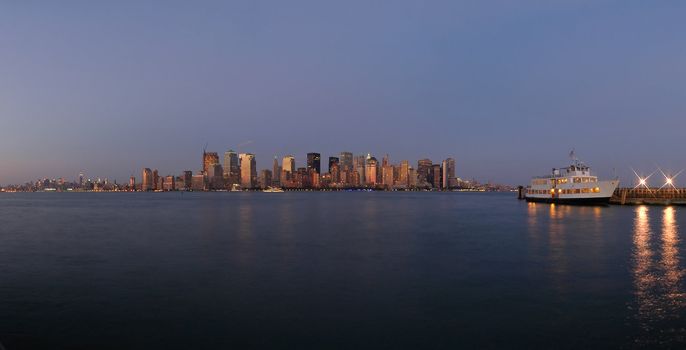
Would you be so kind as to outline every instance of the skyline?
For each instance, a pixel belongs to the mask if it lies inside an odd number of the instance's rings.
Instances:
[[[511,184],[527,184],[530,177],[567,164],[567,152],[574,147],[581,158],[605,179],[617,173],[624,182],[634,178],[631,169],[653,169],[658,165],[675,173],[686,167],[686,159],[678,153],[686,123],[686,92],[681,87],[686,79],[686,48],[680,35],[686,30],[686,4],[674,1],[660,3],[579,1],[571,3],[519,2],[419,2],[321,4],[317,2],[207,2],[202,5],[167,2],[164,7],[125,1],[107,4],[76,2],[70,7],[49,3],[14,3],[1,5],[0,116],[0,184],[22,183],[37,177],[72,177],[82,171],[122,180],[146,166],[155,166],[163,173],[197,168],[197,153],[206,142],[219,153],[229,149],[253,153],[264,162],[285,150],[297,156],[316,151],[328,156],[347,149],[356,154],[391,154],[392,159],[455,158],[462,177]]]

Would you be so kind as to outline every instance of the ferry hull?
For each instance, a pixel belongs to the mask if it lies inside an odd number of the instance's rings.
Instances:
[[[526,202],[535,202],[548,203],[559,204],[582,205],[608,205],[611,197],[603,197],[581,198],[552,198],[526,197]]]

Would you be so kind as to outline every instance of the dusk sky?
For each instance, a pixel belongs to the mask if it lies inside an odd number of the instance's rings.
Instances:
[[[304,165],[306,152],[320,152],[325,158],[343,151],[380,156],[388,152],[393,163],[427,157],[437,162],[449,156],[456,159],[458,177],[525,185],[531,176],[545,174],[553,167],[568,165],[571,148],[602,177],[612,177],[614,167],[623,181],[631,181],[631,167],[650,173],[657,165],[676,171],[686,167],[686,1],[242,1],[130,1],[11,1],[0,5],[0,184],[17,183],[44,177],[75,179],[82,170],[90,177],[108,177],[125,183],[131,174],[139,178],[142,167],[158,168],[163,175],[200,169],[202,147],[221,153],[230,148],[256,154],[258,169],[270,167],[274,155],[295,154],[298,167]],[[686,174],[676,184],[686,186]]]

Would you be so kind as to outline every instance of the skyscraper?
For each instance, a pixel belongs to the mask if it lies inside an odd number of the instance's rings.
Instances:
[[[255,187],[257,178],[256,163],[255,156],[250,153],[243,153],[239,155],[241,173],[240,178],[240,182],[242,187],[247,189]]]
[[[183,182],[185,190],[191,190],[192,186],[192,177],[193,179],[192,171],[184,171],[183,176]]]
[[[368,154],[366,160],[365,176],[365,180],[366,185],[373,186],[377,185],[377,178],[378,170],[377,172],[378,163],[377,159]]]
[[[157,190],[161,189],[158,184],[159,184],[159,178],[160,180],[159,174],[157,169],[154,169],[152,175],[152,184],[153,182],[152,188],[153,190]]]
[[[419,186],[425,186],[430,185],[430,174],[432,170],[433,165],[431,159],[420,159],[418,162],[417,173],[417,177],[418,177],[417,181]]]
[[[141,190],[144,191],[149,191],[153,189],[153,174],[151,169],[149,168],[144,168],[142,172],[142,185]]]
[[[441,175],[442,173],[440,164],[434,164],[432,167],[431,175],[430,180],[431,178],[431,184],[433,188],[440,189],[442,184],[441,179]]]
[[[227,180],[229,184],[235,184],[239,183],[240,171],[240,166],[238,156],[238,154],[232,150],[227,150],[224,154],[223,176]]]
[[[341,171],[352,171],[353,169],[353,154],[350,152],[341,152],[340,155],[340,160],[339,167]]]
[[[307,167],[308,171],[314,171],[318,174],[321,174],[321,155],[318,153],[308,153],[307,156]]]
[[[274,186],[279,186],[280,184],[281,168],[279,165],[277,156],[275,156],[273,162],[273,166],[271,178],[271,185]]]
[[[455,172],[455,160],[452,158],[448,158],[443,161],[442,168],[442,184],[444,189],[449,189],[455,186],[455,177],[456,179]]]
[[[335,165],[339,166],[339,162],[340,162],[338,157],[329,157],[328,164],[328,172],[331,173],[332,171],[332,167]]]
[[[215,152],[203,152],[203,174],[208,175],[212,168],[215,164],[219,164],[219,157],[217,153]]]
[[[398,179],[399,185],[404,186],[402,187],[408,188],[409,186],[409,171],[410,167],[409,165],[409,161],[405,160],[404,160],[402,161],[401,161]]]

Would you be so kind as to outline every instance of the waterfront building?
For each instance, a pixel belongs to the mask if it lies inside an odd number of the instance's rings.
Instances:
[[[206,189],[205,182],[205,178],[206,178],[204,174],[197,174],[192,176],[191,185],[190,189],[194,191],[203,191]]]
[[[356,172],[355,181],[354,186],[361,186],[365,184],[365,176],[366,162],[366,158],[364,155],[360,155],[354,158],[354,169]]]
[[[229,150],[224,153],[223,175],[224,177],[230,185],[239,183],[240,171],[240,165],[237,153],[233,150]]]
[[[142,172],[142,183],[141,190],[144,191],[149,191],[153,189],[153,177],[152,170],[149,168],[144,168]]]
[[[387,165],[383,166],[382,167],[382,182],[383,186],[387,189],[391,189],[393,187],[394,183],[394,168],[392,165],[388,164],[388,161],[386,161]]]
[[[318,153],[308,153],[307,156],[307,169],[310,171],[316,171],[318,174],[321,173],[321,155]]]
[[[337,157],[329,157],[328,168],[328,172],[331,176],[331,182],[336,183],[340,182],[340,164],[339,166],[340,159]]]
[[[254,188],[256,186],[257,178],[256,164],[255,155],[250,153],[241,153],[239,156],[241,170],[240,183],[243,188],[246,189]]]
[[[183,176],[183,186],[186,190],[190,190],[192,186],[192,176],[193,178],[192,171],[184,171]]]
[[[159,174],[157,169],[154,169],[152,174],[152,180],[153,186],[152,190],[156,191],[157,190],[161,189],[161,186],[158,186],[160,179]]]
[[[413,188],[417,187],[418,181],[418,175],[416,169],[415,169],[411,167],[408,170],[408,175],[409,173],[408,180],[408,187]]]
[[[410,168],[408,160],[401,161],[398,178],[398,181],[399,185],[405,187],[405,188],[409,187],[409,175],[410,177],[409,170]]]
[[[165,191],[174,191],[176,187],[175,186],[175,180],[174,176],[166,176],[164,179],[163,185],[162,189]]]
[[[263,169],[260,173],[259,182],[261,188],[265,188],[273,186],[272,185],[272,171],[271,171],[267,169]]]
[[[442,168],[442,185],[444,189],[448,189],[452,188],[456,186],[455,164],[455,160],[452,158],[448,158],[443,161]]]
[[[214,164],[219,164],[219,157],[217,153],[215,152],[203,152],[203,171],[207,176],[211,170],[212,166],[216,165]]]
[[[376,186],[377,182],[377,175],[378,171],[377,170],[378,162],[376,158],[371,156],[371,154],[368,154],[366,159],[365,178],[365,184],[369,186]]]
[[[353,165],[353,154],[350,152],[341,152],[340,155],[340,159],[339,168],[341,172],[345,171],[350,172],[354,170]]]
[[[218,164],[214,164],[211,169],[211,174],[207,175],[212,189],[222,189],[225,187],[223,174],[224,174],[223,168],[222,165]]]
[[[417,180],[418,186],[427,187],[431,185],[431,173],[433,169],[433,165],[431,159],[422,159],[418,161],[417,174],[418,179]]]
[[[441,189],[441,173],[442,173],[440,164],[435,164],[432,166],[431,175],[431,179],[430,177],[432,187],[434,188]]]
[[[275,156],[273,162],[272,169],[272,173],[271,186],[279,186],[280,184],[281,167],[279,165],[277,156]]]

